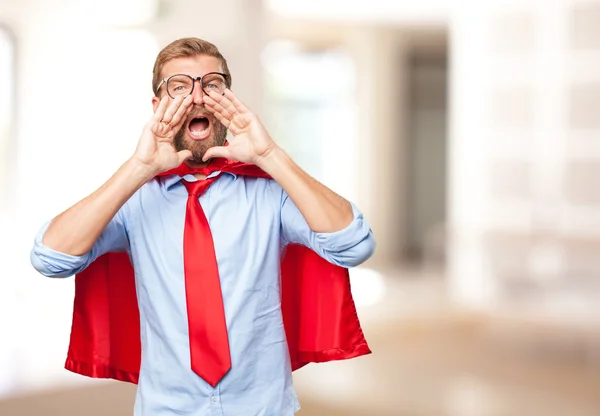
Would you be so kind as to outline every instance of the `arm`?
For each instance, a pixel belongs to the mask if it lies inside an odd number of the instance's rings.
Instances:
[[[294,203],[306,221],[313,232],[322,233],[329,233],[341,230],[349,225],[354,217],[351,204],[346,200],[310,176],[303,170],[279,147],[276,147],[261,159],[259,166],[278,182]]]
[[[40,243],[53,251],[72,256],[82,256],[90,251],[121,207],[141,186],[160,172],[176,167],[192,155],[189,150],[176,151],[172,144],[176,133],[180,128],[190,109],[191,97],[171,101],[165,96],[155,108],[155,113],[144,129],[134,155],[104,184],[97,190],[52,220]]]
[[[300,244],[309,248],[331,263],[348,268],[358,266],[372,256],[376,246],[375,239],[369,225],[355,205],[348,203],[351,210],[351,217],[349,223],[343,228],[333,232],[316,232],[312,230],[302,213],[286,193],[282,192],[283,197],[281,208],[281,223],[282,231],[281,236],[283,244]]]
[[[129,246],[129,242],[126,230],[124,210],[120,209],[103,230],[89,251],[81,255],[72,255],[61,252],[44,245],[42,241],[48,229],[51,222],[46,223],[39,231],[35,238],[33,247],[30,253],[30,259],[31,263],[36,270],[43,275],[49,277],[58,277],[62,278],[77,274],[85,269],[96,259],[103,254],[110,252],[124,252],[128,250]]]
[[[205,100],[206,108],[233,133],[234,139],[229,141],[229,146],[214,147],[208,150],[204,156],[204,160],[214,157],[222,157],[255,164],[261,168],[280,184],[296,205],[313,232],[333,232],[341,230],[352,221],[352,209],[350,203],[310,176],[291,160],[280,147],[275,144],[256,115],[251,112],[230,90],[226,90],[224,97],[213,92]]]
[[[113,176],[97,190],[53,219],[43,236],[41,243],[45,246],[59,252],[74,256],[81,256],[90,251],[105,228],[128,199],[147,181],[152,178],[152,171],[135,160],[135,159],[131,159],[121,166]]]
[[[231,91],[227,90],[224,96],[211,92],[205,99],[206,108],[231,131],[234,137],[230,140],[228,146],[214,147],[207,151],[204,158],[223,157],[249,163],[254,163],[276,180],[283,189],[285,196],[281,210],[284,243],[293,242],[308,246],[330,262],[347,267],[358,265],[371,256],[375,247],[375,242],[371,231],[360,213],[346,200],[311,177],[292,161],[285,153],[271,138],[260,121]]]

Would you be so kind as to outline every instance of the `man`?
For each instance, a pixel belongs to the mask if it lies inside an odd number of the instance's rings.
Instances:
[[[144,129],[135,152],[103,186],[46,224],[37,235],[31,255],[33,267],[46,276],[63,277],[78,274],[106,252],[127,252],[134,269],[140,322],[142,355],[135,409],[136,416],[191,415],[251,415],[288,416],[300,409],[293,386],[280,302],[280,256],[286,245],[297,244],[308,247],[330,263],[347,268],[361,264],[373,254],[375,244],[372,232],[356,207],[305,173],[276,145],[257,117],[230,91],[231,79],[227,63],[214,45],[196,38],[184,38],[167,45],[157,56],[153,75],[154,115]],[[201,170],[223,159],[244,162],[260,168],[264,175],[238,175],[223,168],[217,171]],[[199,228],[206,217],[213,237],[208,246],[194,240],[198,231],[191,232],[194,221]],[[203,330],[193,329],[190,315],[208,304],[211,308]],[[204,285],[199,292],[218,291],[201,301],[191,300],[191,285]],[[208,278],[210,263],[216,259],[216,283]],[[192,273],[202,268],[202,279],[191,282]],[[197,192],[189,189],[210,182],[212,186]],[[192,332],[204,340],[198,348]],[[194,365],[194,355],[205,357]],[[193,353],[208,345],[208,351]],[[233,137],[226,139],[228,129]],[[204,211],[196,216],[194,209]]]

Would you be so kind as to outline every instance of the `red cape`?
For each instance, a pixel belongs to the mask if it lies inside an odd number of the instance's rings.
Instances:
[[[75,296],[72,328],[69,348],[65,368],[76,373],[95,378],[107,378],[136,383],[139,375],[141,351],[139,313],[133,272],[127,253],[107,253],[96,260],[75,277]],[[306,247],[294,244],[287,247],[281,262],[282,306],[283,318],[293,371],[311,362],[323,362],[353,358],[371,353],[363,334],[350,289],[349,273],[347,269],[331,264]],[[212,170],[220,170],[248,176],[269,177],[255,166],[223,160],[211,164]],[[163,174],[178,174],[182,177],[186,170],[183,166]]]

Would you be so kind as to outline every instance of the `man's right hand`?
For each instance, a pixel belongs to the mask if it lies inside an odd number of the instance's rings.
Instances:
[[[173,144],[174,138],[184,123],[191,109],[192,97],[189,96],[184,99],[180,97],[172,100],[166,94],[161,100],[153,116],[145,126],[132,159],[132,161],[136,162],[148,169],[155,175],[176,167],[192,156],[191,150],[184,150],[177,152]]]
[[[144,129],[134,155],[118,169],[112,177],[93,193],[77,203],[53,219],[41,240],[43,244],[59,252],[75,256],[81,256],[90,251],[105,228],[123,205],[140,187],[159,173],[177,167],[193,154],[188,150],[176,151],[173,145],[174,138],[189,114],[192,101],[191,96],[184,99],[169,100],[163,97],[153,116]]]

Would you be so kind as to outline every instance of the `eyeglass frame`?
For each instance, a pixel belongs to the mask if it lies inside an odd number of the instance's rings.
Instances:
[[[195,86],[196,81],[200,82],[201,89],[205,95],[209,95],[204,89],[202,81],[206,76],[211,75],[218,75],[222,76],[225,80],[227,89],[231,87],[230,82],[231,77],[227,74],[218,72],[210,72],[198,77],[193,77],[188,74],[175,74],[168,76],[170,77],[163,78],[157,87],[157,91],[159,91],[163,84],[166,86],[169,80],[174,77],[179,76],[186,76],[192,80],[192,88],[189,94],[187,94],[184,98],[188,96],[193,94]],[[166,91],[170,98],[174,99],[177,97],[173,97],[169,92],[167,87]]]

